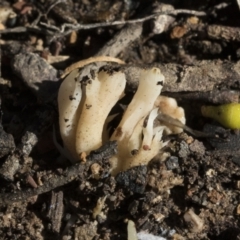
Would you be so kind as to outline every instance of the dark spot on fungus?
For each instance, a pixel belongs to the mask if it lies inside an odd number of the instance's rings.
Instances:
[[[159,81],[158,80],[157,85],[159,85],[163,86],[163,81]]]
[[[104,71],[105,72],[110,76],[111,76],[116,72],[120,71],[120,67],[116,66],[112,66],[110,67],[106,65],[106,66],[101,67],[99,70],[99,72]]]
[[[90,109],[92,106],[93,105],[87,104],[86,105],[86,109]]]
[[[90,74],[93,80],[94,78],[95,80],[96,74],[94,70],[90,70]]]
[[[68,122],[70,120],[68,119],[64,119],[65,122]]]
[[[81,80],[82,84],[86,84],[88,82],[89,78],[88,76],[84,76],[83,78],[82,76],[82,82]]]
[[[69,96],[69,100],[73,101],[71,100],[76,100],[76,98],[71,95]]]
[[[121,127],[118,127],[116,130],[116,134],[115,135],[116,137],[120,137],[123,133]]]
[[[131,152],[132,157],[133,156],[137,154],[138,154],[138,150],[137,149],[133,149]]]
[[[67,125],[67,128],[71,126],[72,125]]]

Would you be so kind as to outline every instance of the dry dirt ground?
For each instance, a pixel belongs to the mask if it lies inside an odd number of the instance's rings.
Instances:
[[[110,0],[106,1],[101,0],[29,1],[31,0],[8,1],[2,0],[0,4],[1,62],[0,94],[1,98],[0,158],[0,239],[88,239],[127,239],[127,219],[133,220],[138,233],[145,232],[161,239],[207,239],[211,240],[240,239],[239,221],[240,209],[240,136],[238,131],[225,129],[215,122],[201,116],[201,105],[238,102],[240,86],[240,67],[238,62],[240,57],[240,11],[237,1],[202,1],[178,0],[166,1],[167,5],[161,1]],[[102,166],[100,177],[96,179],[92,176],[90,164],[73,168],[67,160],[61,157],[53,141],[53,125],[58,133],[58,114],[56,98],[63,70],[75,61],[103,54],[123,59],[130,66],[145,67],[151,65],[158,66],[166,76],[166,81],[163,91],[164,95],[174,97],[185,110],[187,120],[186,125],[196,130],[207,132],[209,136],[200,138],[187,133],[167,137],[170,142],[164,151],[169,155],[164,162],[156,158],[147,166],[136,167],[120,174],[115,178],[108,174],[109,167],[108,156],[116,146],[112,145],[105,146],[93,155],[89,162],[96,162]],[[101,214],[93,216],[97,201],[101,200],[107,195]],[[135,84],[130,81],[126,94],[130,98],[136,89]]]

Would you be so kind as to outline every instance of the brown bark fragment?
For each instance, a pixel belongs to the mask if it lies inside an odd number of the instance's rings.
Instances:
[[[221,88],[223,84],[225,88],[231,88],[238,89],[240,86],[240,60],[236,63],[231,62],[227,61],[223,61],[217,60],[213,61],[203,60],[205,61],[200,61],[195,65],[188,66],[190,65],[171,64],[173,63],[165,64],[154,64],[154,66],[159,67],[165,77],[165,82],[163,87],[163,91],[172,92],[195,92],[199,91],[206,92]],[[126,67],[124,70],[127,76],[128,83],[135,89],[138,85],[138,81],[141,67]]]
[[[63,216],[63,192],[61,191],[56,193],[54,192],[52,192],[51,198],[51,202],[49,208],[48,214],[48,218],[50,218],[51,222],[51,227],[53,232],[59,233],[60,232],[62,216]]]
[[[210,25],[208,26],[207,27],[207,33],[210,38],[215,39],[223,40],[223,39],[227,41],[240,41],[240,28],[238,27],[232,27],[220,25]]]

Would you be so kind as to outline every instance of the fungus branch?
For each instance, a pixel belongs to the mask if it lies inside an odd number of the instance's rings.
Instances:
[[[127,108],[119,125],[111,138],[113,140],[118,140],[124,138],[124,137],[129,138],[132,133],[134,128],[140,119],[146,116],[151,110],[157,97],[158,97],[161,91],[163,84],[164,80],[164,76],[163,76],[158,68],[154,68],[150,70],[142,70],[140,77],[139,85],[137,91],[134,96],[131,102]]]
[[[102,139],[104,124],[110,111],[116,103],[121,97],[125,88],[126,81],[124,73],[118,72],[114,72],[112,75],[104,71],[101,71],[94,79],[90,80],[92,82],[83,87],[84,91],[85,97],[84,101],[82,105],[81,114],[78,123],[76,139],[76,148],[77,154],[81,154],[83,151],[88,153],[92,150],[99,148],[102,144]]]
[[[160,140],[162,135],[158,133],[153,139],[153,122],[157,115],[157,109],[152,110],[156,99],[160,94],[164,81],[164,77],[161,73],[160,69],[154,68],[148,70],[142,70],[140,77],[138,89],[126,110],[119,125],[114,132],[110,140],[116,140],[118,143],[118,154],[111,159],[112,173],[114,175],[120,171],[125,170],[131,167],[143,164],[147,164],[158,152],[161,147]],[[146,128],[143,128],[143,121],[148,115],[150,113]],[[142,134],[144,135],[143,140],[142,139]]]
[[[102,136],[107,134],[103,134],[104,124],[111,109],[122,96],[126,83],[125,75],[120,72],[109,73],[105,71],[93,74],[94,76],[90,79],[81,83],[77,79],[77,77],[79,70],[75,69],[65,78],[60,88],[58,96],[60,130],[60,132],[64,143],[65,151],[70,152],[74,161],[78,160],[81,153],[85,152],[89,155],[89,152],[98,148],[102,145]]]
[[[74,70],[68,75],[61,85],[59,90],[58,97],[59,117],[60,131],[63,142],[66,149],[73,154],[73,157],[77,157],[75,155],[75,144],[76,128],[78,120],[79,114],[79,106],[82,96],[81,84],[77,81],[76,80],[76,76],[78,72],[78,70]]]

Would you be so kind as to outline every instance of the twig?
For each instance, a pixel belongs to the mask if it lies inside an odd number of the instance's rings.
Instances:
[[[0,34],[13,33],[17,33],[32,32],[44,34],[50,36],[54,35],[53,34],[53,33],[46,29],[39,28],[35,26],[36,27],[24,27],[20,26],[22,27],[10,28],[2,30],[0,30]]]
[[[211,134],[203,132],[191,129],[191,128],[185,125],[177,119],[175,119],[168,115],[161,113],[157,115],[157,120],[165,122],[174,126],[180,127],[181,128],[192,135],[199,138],[208,138],[206,137],[216,138],[216,136],[210,133]]]
[[[58,32],[61,30],[59,28],[54,25],[49,25],[48,23],[40,22],[40,26],[43,26],[51,30],[53,30]]]
[[[67,1],[65,0],[57,0],[57,1],[50,5],[47,11],[46,12],[46,16],[52,9],[53,8],[57,5],[57,4],[62,3]]]
[[[208,25],[205,31],[206,31],[207,35],[212,39],[224,40],[229,41],[235,41],[239,42],[240,40],[240,28],[238,27],[231,27],[227,26],[217,25],[213,24],[215,25]]]
[[[108,56],[115,57],[126,48],[133,42],[138,39],[141,35],[142,31],[142,24],[140,23],[136,24],[128,24],[122,28],[120,32],[116,33],[113,38],[106,43],[97,53],[95,56]]]
[[[91,153],[87,158],[86,164],[78,163],[66,169],[61,175],[55,174],[43,185],[33,189],[28,189],[24,191],[19,191],[12,193],[5,193],[0,195],[0,204],[5,205],[21,201],[26,201],[30,197],[48,192],[56,188],[67,184],[73,181],[77,178],[83,180],[89,177],[88,172],[89,167],[94,163],[97,162],[105,167],[108,165],[103,163],[112,156],[116,154],[117,150],[117,141],[113,141],[107,143],[101,147],[97,150]]]
[[[38,23],[43,15],[38,9],[38,15],[34,21],[32,22],[30,26],[33,27],[35,27]]]
[[[120,25],[131,24],[142,23],[149,20],[154,18],[160,15],[172,15],[185,14],[189,14],[199,16],[206,16],[206,13],[201,11],[187,10],[183,9],[179,9],[179,10],[168,11],[162,12],[157,12],[153,14],[146,17],[137,19],[129,20],[118,21],[110,22],[98,23],[82,25],[84,24],[64,24],[62,27],[62,32],[55,35],[50,41],[51,42],[56,39],[67,35],[71,33],[73,31],[85,30],[102,27],[106,27]],[[70,28],[69,30],[65,31],[65,28]]]
[[[41,17],[46,16],[47,16],[47,15],[51,10],[51,9],[57,5],[57,4],[67,1],[65,0],[57,0],[57,1],[51,4],[48,8],[46,12],[44,12],[44,13],[38,10],[39,11],[38,14],[37,18],[32,22],[31,27],[35,27],[39,22],[41,18]]]
[[[223,2],[222,3],[215,5],[211,11],[212,12],[216,10],[220,10],[225,8],[229,6],[231,4]],[[239,1],[240,2],[239,0],[236,1]]]
[[[59,233],[61,228],[62,220],[61,222],[63,215],[64,211],[63,198],[63,191],[55,192],[52,191],[51,195],[51,201],[50,206],[48,210],[47,217],[50,219],[51,223],[51,230],[56,233]]]
[[[208,15],[206,13],[202,11],[198,11],[182,9],[177,10],[161,12],[157,12],[153,14],[143,18],[128,20],[109,22],[100,23],[88,24],[63,24],[60,33],[52,33],[43,29],[40,29],[36,27],[18,27],[10,29],[5,29],[0,31],[0,33],[20,33],[30,31],[34,31],[39,33],[43,33],[49,35],[55,35],[50,39],[50,43],[58,38],[63,37],[69,34],[73,31],[84,30],[92,29],[102,27],[107,27],[119,25],[131,24],[142,23],[149,20],[154,18],[160,15],[172,15],[185,14],[189,14],[197,16],[204,16]],[[52,28],[52,26],[40,22],[40,24],[45,25],[46,25],[46,27]],[[65,28],[70,28],[66,31],[65,32]]]

